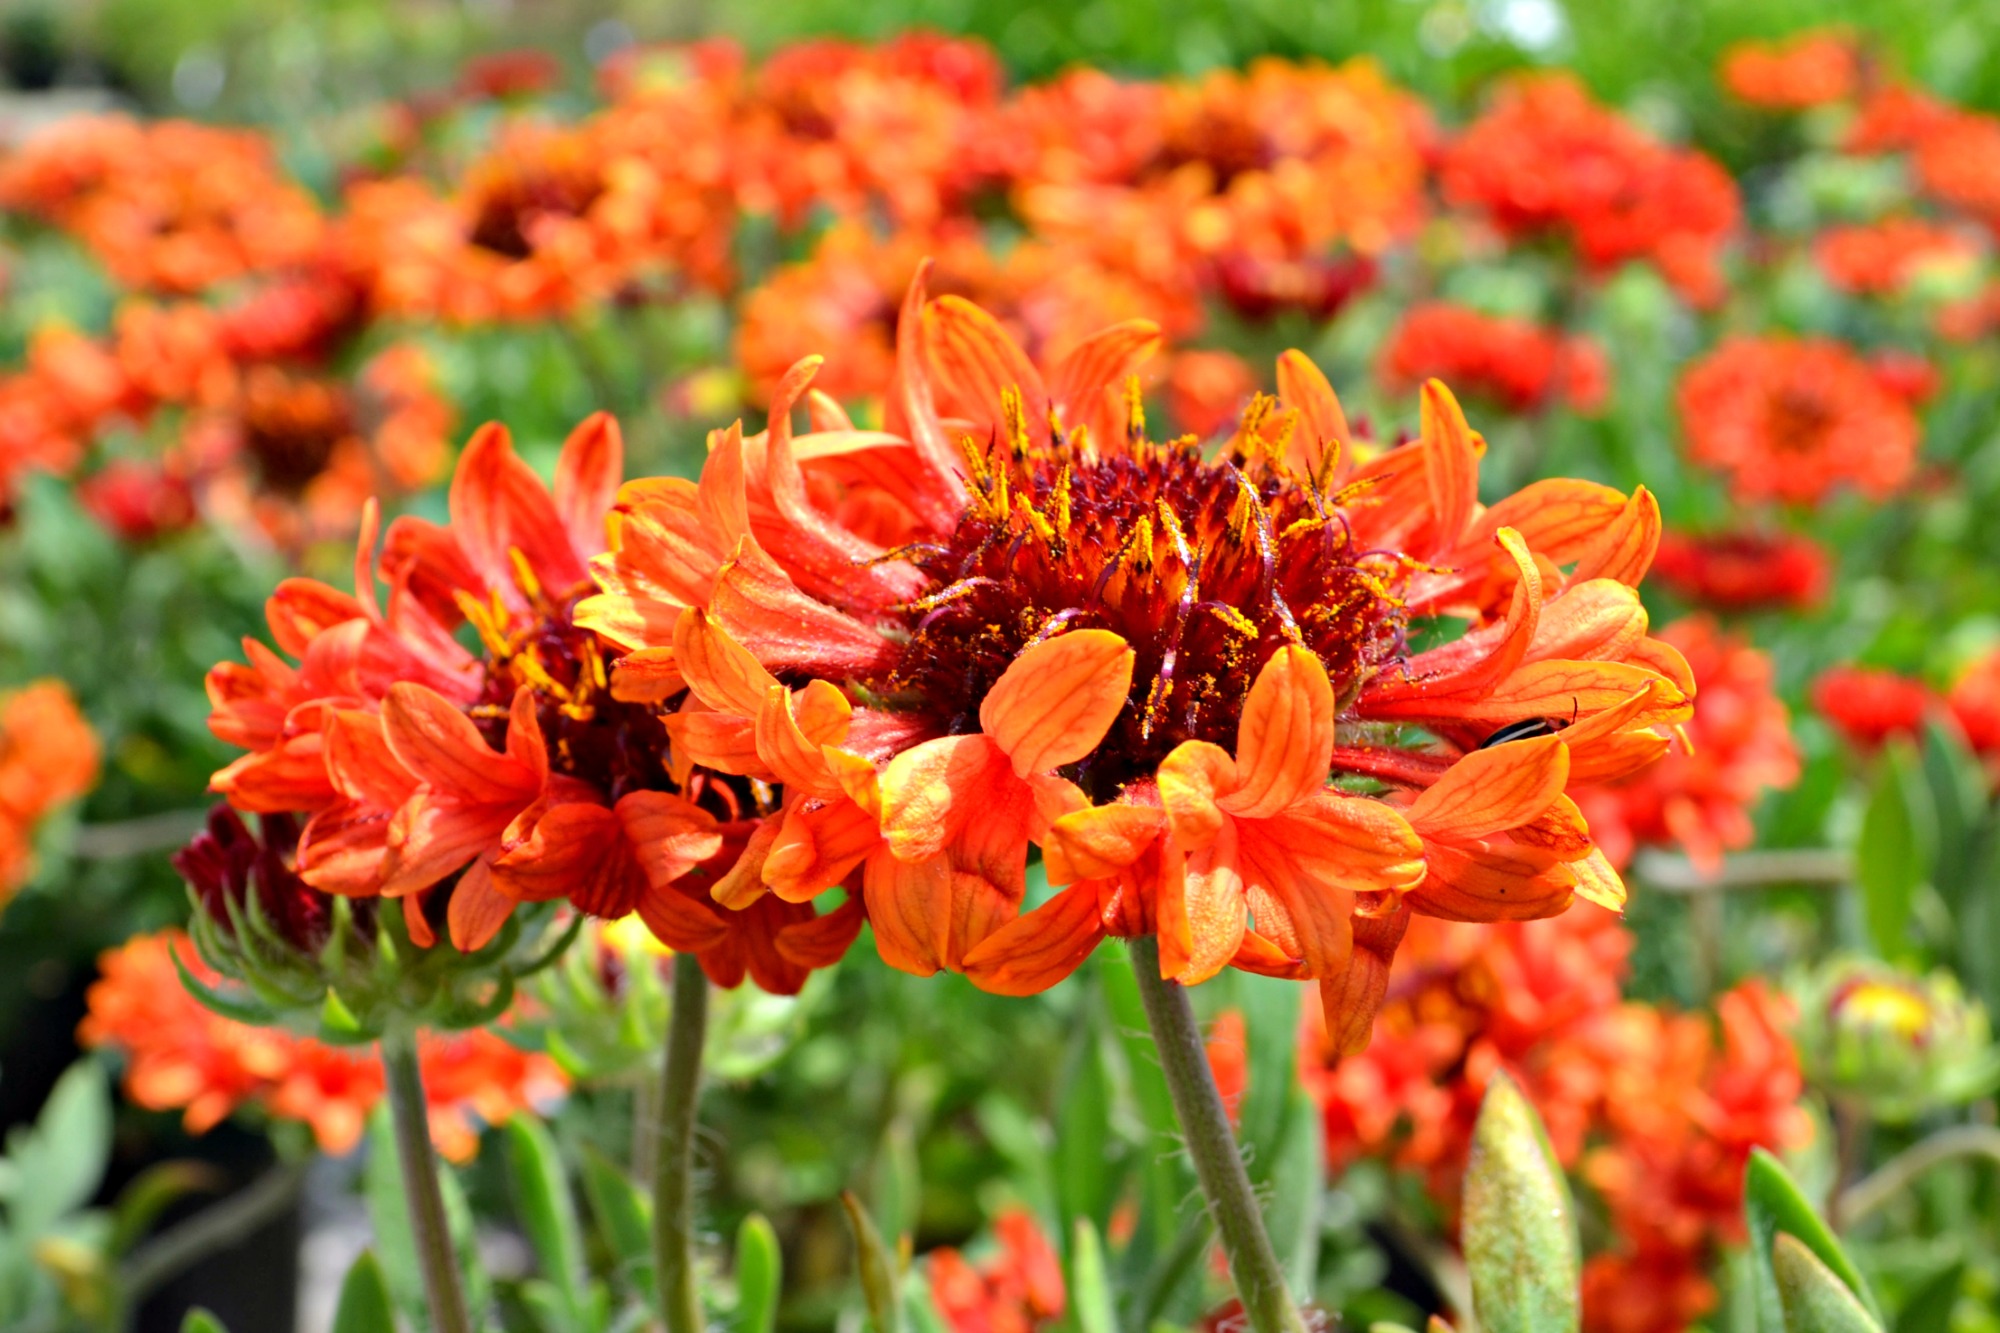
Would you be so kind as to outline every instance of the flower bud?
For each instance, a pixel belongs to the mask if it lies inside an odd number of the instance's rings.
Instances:
[[[1810,1079],[1833,1097],[1851,1100],[1876,1118],[1893,1123],[1910,1120],[1934,1108],[1960,1101],[1978,1091],[1965,1081],[1967,1073],[1987,1067],[1991,1032],[1984,1007],[1963,995],[1955,978],[1942,970],[1923,978],[1881,962],[1837,958],[1820,967],[1800,988],[1800,1044]]]

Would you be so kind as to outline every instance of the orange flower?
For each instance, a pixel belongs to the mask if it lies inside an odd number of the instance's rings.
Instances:
[[[1678,843],[1703,871],[1718,868],[1722,852],[1748,846],[1755,834],[1749,814],[1767,790],[1785,790],[1797,781],[1800,771],[1799,755],[1789,732],[1787,708],[1774,692],[1769,658],[1736,636],[1722,634],[1711,619],[1697,616],[1670,624],[1660,635],[1686,657],[1699,692],[1693,719],[1687,725],[1687,748],[1618,783],[1578,794],[1596,838],[1615,865],[1626,865],[1635,846]]]
[[[1801,110],[1850,98],[1858,88],[1862,72],[1862,57],[1855,40],[1841,32],[1805,32],[1780,42],[1740,42],[1727,49],[1722,57],[1721,80],[1730,94],[1746,104],[1774,110]]]
[[[276,171],[270,145],[261,135],[172,120],[140,123],[119,115],[74,119],[47,129],[0,165],[0,206],[32,214],[75,235],[126,286],[170,293],[195,293],[245,274],[290,266],[307,258],[321,241],[323,222],[309,195]]]
[[[249,1026],[220,1016],[200,1005],[182,986],[175,960],[208,985],[217,981],[179,931],[138,936],[99,957],[100,978],[88,990],[88,1014],[79,1027],[79,1039],[86,1047],[116,1049],[126,1060],[125,1087],[133,1102],[152,1111],[181,1110],[187,1131],[201,1135],[243,1107],[308,1125],[321,1151],[343,1155],[360,1143],[369,1112],[384,1094],[385,1080],[380,1060],[366,1048],[336,1048],[277,1029]],[[566,1080],[548,1057],[521,1051],[492,1030],[420,1037],[418,1051],[429,1105],[432,1140],[452,1161],[468,1161],[478,1149],[477,1124],[499,1124],[514,1114],[562,1095]]]
[[[1917,737],[1934,702],[1933,694],[1923,683],[1887,670],[1840,664],[1822,673],[1812,687],[1814,707],[1854,748],[1872,751],[1893,736]]]
[[[1808,537],[1788,532],[1726,531],[1695,535],[1670,531],[1663,533],[1652,573],[1655,579],[1684,599],[1728,613],[1773,608],[1803,609],[1817,605],[1824,596],[1832,573],[1830,555]]]
[[[1859,154],[1906,152],[1922,144],[1930,135],[1944,129],[1959,113],[1957,109],[1914,88],[1893,84],[1878,89],[1867,97],[1843,136],[1842,149]]]
[[[1586,337],[1568,337],[1521,320],[1487,316],[1475,310],[1442,302],[1415,305],[1402,316],[1380,357],[1378,373],[1388,387],[1403,392],[1434,377],[1454,384],[1464,393],[1489,399],[1506,410],[1519,413],[1537,411],[1557,396],[1582,413],[1601,408],[1607,395],[1609,368],[1602,349]]]
[[[35,827],[49,812],[87,793],[97,782],[100,758],[99,741],[64,684],[51,678],[0,694],[0,908],[33,875],[32,837]]]
[[[1745,502],[1773,499],[1812,505],[1845,481],[1877,500],[1893,493],[1906,482],[1915,465],[1920,427],[1907,402],[1883,387],[1867,363],[1838,341],[1777,337],[1733,337],[1683,372],[1677,404],[1691,459],[1729,473],[1733,491]]]
[[[905,302],[887,433],[857,431],[820,405],[814,433],[793,439],[789,415],[818,367],[809,358],[779,386],[766,433],[717,432],[701,481],[629,485],[579,620],[628,652],[613,671],[614,697],[669,700],[693,688],[671,728],[695,764],[784,786],[787,816],[761,876],[732,886],[726,902],[807,897],[855,877],[885,959],[915,972],[961,967],[981,985],[1011,994],[1043,989],[1074,969],[1104,935],[1159,934],[1165,974],[1196,982],[1228,964],[1316,979],[1347,1040],[1363,1040],[1385,963],[1410,909],[1478,919],[1558,912],[1576,892],[1616,901],[1622,892],[1563,788],[1643,765],[1668,744],[1655,728],[1685,718],[1691,682],[1674,651],[1648,638],[1634,590],[1658,534],[1651,498],[1555,481],[1483,511],[1475,500],[1479,442],[1442,386],[1426,388],[1422,441],[1396,452],[1353,443],[1326,381],[1297,353],[1280,362],[1282,400],[1258,399],[1219,456],[1149,441],[1135,407],[1115,394],[1157,340],[1149,325],[1114,326],[1042,371],[986,312],[952,296],[926,302],[921,276]],[[1405,648],[1414,619],[1449,613],[1474,621],[1465,640],[1421,654]],[[1567,737],[1479,748],[1497,726],[1561,712],[1575,721]],[[1042,844],[1056,898],[1022,916],[1023,867],[1031,843]],[[1328,786],[1335,772],[1417,795],[1388,801]],[[1441,739],[1425,752],[1397,745],[1410,723]]]
[[[1937,200],[1962,210],[1990,226],[2000,219],[2000,184],[1996,184],[1996,171],[2000,171],[2000,117],[1960,112],[1934,125],[1913,144],[1915,173],[1921,187]]]
[[[1507,238],[1527,238],[1551,234],[1569,239],[1587,265],[1603,270],[1640,257],[1652,261],[1684,295],[1701,305],[1720,300],[1719,249],[1737,225],[1740,206],[1734,183],[1716,162],[1697,152],[1666,147],[1614,113],[1594,103],[1580,83],[1567,74],[1541,74],[1509,80],[1490,110],[1447,147],[1441,169],[1443,190],[1450,203],[1480,209]]]
[[[1990,652],[1964,669],[1947,694],[1947,704],[1972,750],[1991,761],[2000,760],[2000,652]]]
[[[993,1224],[1001,1249],[978,1268],[951,1247],[939,1247],[926,1256],[931,1296],[951,1333],[1031,1333],[1060,1318],[1066,1307],[1066,1291],[1059,1260],[1031,1213],[1009,1208]]]
[[[1831,228],[1819,236],[1814,243],[1814,259],[1831,284],[1846,292],[1863,295],[1895,295],[1916,277],[1926,272],[1970,271],[1978,257],[1977,242],[1952,228],[1902,216],[1871,224]]]

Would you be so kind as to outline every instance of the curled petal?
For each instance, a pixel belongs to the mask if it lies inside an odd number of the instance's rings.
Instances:
[[[980,988],[996,994],[1021,996],[1038,993],[1067,978],[1089,955],[1105,936],[1095,885],[1080,883],[1060,892],[1042,906],[998,928],[964,955],[965,974]]]
[[[448,935],[453,945],[462,952],[470,953],[484,947],[502,927],[513,909],[515,901],[497,889],[493,881],[490,861],[482,858],[471,866],[452,889],[447,909]]]
[[[605,548],[605,524],[617,497],[623,471],[623,441],[617,422],[608,412],[595,412],[578,425],[567,439],[557,462],[552,499],[576,554],[583,558]]]
[[[1187,740],[1176,747],[1160,764],[1157,778],[1161,802],[1176,841],[1189,850],[1205,846],[1217,837],[1228,816],[1219,807],[1219,798],[1235,790],[1237,779],[1235,760],[1223,749],[1209,742]]]
[[[1328,449],[1339,450],[1351,436],[1349,425],[1333,388],[1320,368],[1300,350],[1288,350],[1277,359],[1277,391],[1285,404],[1300,411],[1300,429],[1293,438],[1287,465],[1309,478],[1319,478]]]
[[[1044,853],[1050,881],[1056,884],[1111,877],[1138,861],[1166,828],[1166,813],[1161,807],[1121,803],[1086,808],[1063,816],[1052,823]]]
[[[1122,638],[1110,631],[1087,629],[1064,634],[1027,647],[999,678],[980,706],[981,729],[1011,761],[1016,776],[1024,777],[1083,759],[1099,744],[1128,699],[1135,654]]]
[[[1406,932],[1412,913],[1408,905],[1400,902],[1390,913],[1376,917],[1356,916],[1353,921],[1353,948],[1347,967],[1336,976],[1321,977],[1318,988],[1327,1030],[1336,1051],[1345,1057],[1365,1052],[1372,1038],[1373,1021],[1386,994],[1394,956]]]
[[[1312,651],[1289,644],[1272,655],[1251,687],[1239,724],[1236,758],[1236,789],[1218,798],[1222,810],[1238,818],[1263,818],[1278,813],[1325,786],[1335,739],[1335,699],[1326,671]]]
[[[1478,838],[1523,825],[1537,818],[1561,797],[1569,772],[1569,753],[1558,735],[1505,743],[1469,753],[1452,766],[1439,781],[1421,793],[1407,810],[1408,823],[1429,837]]]
[[[1157,928],[1162,976],[1191,986],[1215,976],[1239,951],[1248,923],[1245,877],[1235,823],[1227,821],[1211,844],[1187,857],[1183,866],[1164,866],[1157,892]]]
[[[856,893],[839,907],[808,920],[792,923],[780,929],[775,938],[775,947],[783,957],[799,967],[814,969],[828,967],[839,961],[853,945],[866,918],[862,898]]]
[[[786,901],[805,901],[846,881],[855,868],[884,845],[876,815],[851,800],[799,797],[788,804],[763,869],[765,885]]]
[[[1644,486],[1637,488],[1612,522],[1606,525],[1578,556],[1571,578],[1576,581],[1604,578],[1636,588],[1651,567],[1664,529],[1657,500]]]
[[[1431,506],[1434,520],[1433,553],[1449,551],[1459,540],[1477,508],[1479,447],[1456,399],[1443,383],[1434,379],[1426,382],[1421,391],[1420,425]]]
[[[994,812],[989,804],[1004,784],[997,779],[1013,780],[1006,757],[986,735],[942,738],[924,743],[895,757],[880,777],[882,831],[896,857],[906,861],[919,861],[938,856],[971,817],[991,818]]]
[[[496,754],[459,707],[426,686],[402,682],[392,687],[382,705],[383,733],[388,748],[402,767],[425,783],[469,801],[487,803],[529,799],[541,780],[528,766]]]
[[[1487,846],[1462,847],[1434,842],[1426,848],[1428,872],[1423,883],[1406,897],[1416,911],[1451,921],[1489,922],[1539,919],[1561,913],[1572,900],[1577,880],[1569,868],[1548,855],[1528,849]]]
[[[711,708],[744,719],[755,719],[761,711],[768,691],[781,687],[755,656],[703,611],[690,608],[675,625],[674,662],[696,698]]]

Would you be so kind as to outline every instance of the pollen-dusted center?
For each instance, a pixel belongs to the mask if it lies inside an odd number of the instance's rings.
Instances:
[[[1283,644],[1301,642],[1319,656],[1343,705],[1371,672],[1402,653],[1406,620],[1400,596],[1409,569],[1399,555],[1357,549],[1336,496],[1321,495],[1303,478],[1264,460],[1205,459],[1195,444],[1139,442],[1130,453],[1080,459],[1071,448],[969,450],[971,498],[948,544],[906,553],[931,578],[923,596],[906,608],[911,639],[888,684],[889,692],[930,713],[947,732],[976,731],[979,703],[1025,645],[1070,628],[1103,628],[1121,635],[1136,653],[1132,694],[1103,744],[1080,767],[1079,780],[1102,796],[1146,774],[1183,739],[1203,739],[1233,748],[1243,702],[1260,666]]]

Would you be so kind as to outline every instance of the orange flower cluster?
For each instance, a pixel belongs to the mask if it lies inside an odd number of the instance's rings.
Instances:
[[[1624,890],[1566,791],[1633,773],[1664,751],[1695,690],[1680,654],[1649,636],[1636,591],[1660,532],[1652,498],[1558,479],[1485,508],[1476,499],[1481,441],[1442,384],[1425,386],[1421,439],[1393,450],[1353,436],[1324,377],[1296,352],[1279,362],[1280,397],[1255,399],[1220,452],[1147,439],[1130,378],[1159,341],[1146,323],[1113,325],[1042,370],[988,313],[958,298],[927,299],[922,271],[902,307],[887,430],[858,430],[800,362],[777,387],[765,432],[715,431],[701,480],[645,479],[622,486],[618,428],[600,415],[571,436],[549,491],[491,426],[460,457],[448,526],[398,519],[378,559],[365,523],[353,595],[294,579],[270,603],[274,643],[210,675],[216,734],[250,752],[214,779],[238,808],[305,817],[296,869],[322,892],[401,898],[414,936],[441,920],[461,949],[489,939],[517,901],[559,898],[594,916],[638,914],[664,943],[696,956],[715,981],[789,992],[844,951],[866,917],[887,962],[923,975],[948,967],[1004,994],[1041,990],[1070,973],[1105,935],[1159,935],[1165,975],[1192,984],[1228,966],[1315,980],[1344,1039],[1363,1042],[1388,960],[1412,912],[1481,921],[1560,913],[1576,895],[1618,903]],[[1029,847],[1040,846],[1059,895],[1022,916]],[[1462,638],[1420,653],[1407,646],[1418,625],[1448,617],[1470,626]],[[794,436],[791,412],[803,400],[813,430]],[[822,915],[814,902],[838,887],[847,901]]]
[[[1821,234],[1814,243],[1814,259],[1829,283],[1840,290],[1859,295],[1896,295],[1921,273],[1968,269],[1979,255],[1977,240],[1952,227],[1909,217],[1897,217],[1870,224],[1836,227]]]
[[[325,223],[309,194],[280,174],[267,140],[258,133],[217,129],[183,121],[138,122],[122,115],[59,122],[0,162],[0,208],[36,216],[76,236],[124,286],[171,295],[195,294],[241,276],[279,270],[305,262],[318,250]]]
[[[1747,503],[1770,500],[1810,505],[1844,482],[1875,498],[1884,498],[1902,487],[1914,469],[1921,431],[1908,399],[1885,386],[1874,368],[1846,346],[1830,339],[1732,337],[1683,372],[1677,404],[1691,460],[1727,472],[1735,495]]]
[[[1740,204],[1735,184],[1719,164],[1698,152],[1669,148],[1591,99],[1581,84],[1566,74],[1542,74],[1517,78],[1505,84],[1490,110],[1445,148],[1440,182],[1448,202],[1480,210],[1506,237],[1527,239],[1546,236],[1569,241],[1585,264],[1602,269],[1640,258],[1652,262],[1689,300],[1710,305],[1721,297],[1720,250],[1739,221]]]
[[[1619,999],[1631,937],[1610,914],[1584,907],[1553,920],[1480,929],[1424,921],[1411,930],[1393,974],[1373,1045],[1342,1059],[1315,1019],[1305,1025],[1302,1070],[1325,1118],[1329,1159],[1337,1165],[1373,1153],[1423,1175],[1434,1198],[1453,1208],[1480,1102],[1494,1073],[1504,1071],[1521,1084],[1542,1115],[1559,1160],[1580,1171],[1606,1207],[1616,1242],[1587,1266],[1584,1327],[1592,1333],[1676,1333],[1715,1303],[1704,1273],[1718,1245],[1739,1226],[1743,1166],[1752,1147],[1797,1148],[1811,1131],[1796,1103],[1802,1088],[1797,1056],[1783,1033],[1785,1006],[1754,982],[1719,1000],[1720,1039],[1708,1020]]]
[[[1918,737],[1936,699],[1925,684],[1889,670],[1842,664],[1822,673],[1811,688],[1814,707],[1852,747],[1871,752],[1893,737]]]
[[[308,1126],[322,1151],[343,1154],[360,1142],[369,1113],[386,1091],[381,1062],[369,1048],[339,1048],[273,1028],[253,1027],[223,1017],[202,1006],[182,986],[175,959],[206,984],[217,981],[179,931],[136,937],[100,956],[100,978],[88,990],[89,1011],[78,1032],[84,1046],[114,1049],[126,1060],[125,1091],[136,1104],[154,1111],[180,1110],[188,1132],[200,1135],[243,1108]],[[420,1037],[419,1048],[434,1143],[448,1158],[465,1162],[477,1151],[479,1125],[496,1123],[560,1095],[567,1084],[548,1057],[522,1051],[491,1030],[481,1030]]]
[[[33,837],[36,826],[52,810],[87,793],[97,783],[100,747],[95,733],[79,711],[66,686],[56,680],[44,680],[0,694],[0,908],[34,874]]]
[[[1652,573],[1655,580],[1685,600],[1724,612],[1739,612],[1766,609],[1806,609],[1820,603],[1831,579],[1831,558],[1819,545],[1801,534],[1750,530],[1689,534],[1670,531],[1663,534]]]
[[[2000,775],[2000,651],[1992,651],[1975,661],[1960,674],[1946,695],[1946,703],[1968,744]]]
[[[1017,1208],[1002,1212],[993,1225],[1000,1249],[983,1264],[975,1266],[953,1247],[939,1247],[926,1256],[931,1298],[951,1333],[1034,1333],[1062,1317],[1068,1300],[1060,1260],[1031,1213]]]
[[[1771,660],[1740,637],[1723,633],[1709,617],[1696,616],[1670,624],[1659,636],[1684,654],[1699,690],[1699,703],[1686,729],[1687,745],[1630,778],[1580,793],[1577,799],[1607,856],[1622,869],[1637,846],[1678,844],[1703,871],[1718,869],[1723,851],[1747,847],[1755,834],[1749,814],[1765,792],[1789,788],[1800,777],[1800,759],[1789,729],[1789,710],[1774,692]]]
[[[1590,413],[1602,406],[1609,392],[1609,367],[1601,347],[1586,337],[1567,337],[1524,320],[1488,316],[1470,308],[1435,301],[1412,307],[1402,316],[1379,357],[1378,373],[1388,387],[1406,391],[1433,377],[1457,385],[1461,393],[1489,400],[1516,414],[1537,411],[1558,399],[1579,412]]]
[[[1793,111],[1844,101],[1854,96],[1862,81],[1865,63],[1855,39],[1840,32],[1813,31],[1779,42],[1741,42],[1724,51],[1720,69],[1721,82],[1730,94],[1746,104],[1772,110]]]

